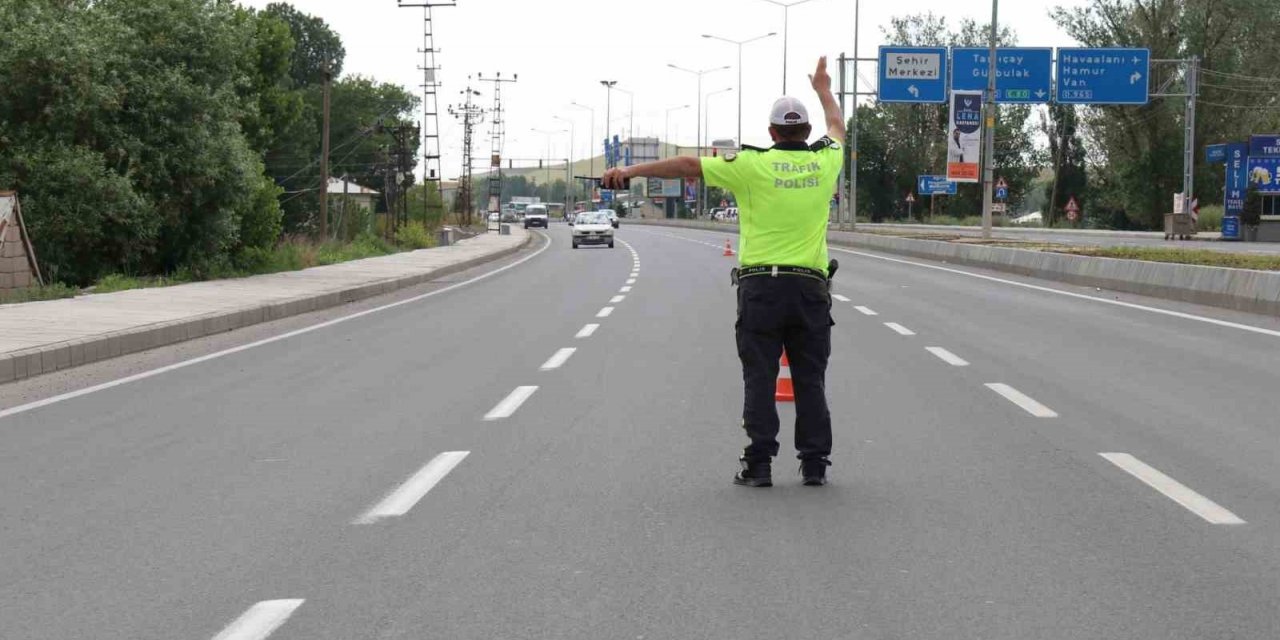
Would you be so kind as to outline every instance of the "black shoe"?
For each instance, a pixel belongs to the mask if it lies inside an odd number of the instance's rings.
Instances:
[[[804,486],[823,486],[827,484],[826,471],[827,467],[831,464],[829,460],[825,458],[819,458],[810,460],[802,460],[800,467],[800,472],[802,476]]]
[[[735,476],[733,482],[736,485],[754,487],[772,487],[771,474],[771,462],[753,462],[743,458],[739,460],[742,468]]]

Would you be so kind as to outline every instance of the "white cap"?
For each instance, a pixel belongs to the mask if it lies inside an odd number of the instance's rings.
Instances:
[[[770,124],[775,125],[788,125],[809,124],[808,112],[803,103],[794,98],[785,96],[776,101],[771,109]]]

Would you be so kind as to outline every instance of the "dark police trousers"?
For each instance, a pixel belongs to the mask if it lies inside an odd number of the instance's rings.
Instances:
[[[752,442],[743,452],[747,460],[768,461],[778,454],[779,421],[775,398],[776,384],[782,351],[785,345],[794,386],[796,408],[795,447],[801,460],[828,457],[832,446],[831,421],[825,394],[825,375],[830,353],[832,318],[828,283],[814,278],[791,275],[742,277],[738,291],[737,347],[743,367],[745,389],[743,426]]]

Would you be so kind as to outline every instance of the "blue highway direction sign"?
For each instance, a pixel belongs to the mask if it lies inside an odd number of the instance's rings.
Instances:
[[[1226,162],[1227,156],[1227,144],[1215,144],[1205,146],[1205,162],[1211,164]]]
[[[887,103],[945,103],[947,94],[947,70],[948,60],[947,49],[943,47],[907,47],[881,46],[879,54],[879,101]]]
[[[1122,104],[1141,105],[1149,102],[1150,51],[1146,49],[1122,48],[1060,48],[1058,52],[1057,77],[1057,101],[1062,104]]]
[[[1002,103],[1048,103],[1052,94],[1052,48],[998,48],[996,54],[996,101]],[[989,48],[954,48],[952,58],[952,88],[956,90],[986,90],[989,68]]]
[[[922,175],[918,176],[917,187],[917,192],[922,196],[947,195],[957,195],[957,183],[949,181],[945,175]]]

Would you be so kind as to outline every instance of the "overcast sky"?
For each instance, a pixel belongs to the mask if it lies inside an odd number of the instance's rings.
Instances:
[[[504,77],[519,74],[519,83],[503,87],[508,120],[506,158],[546,157],[548,137],[531,129],[564,130],[570,126],[552,116],[568,118],[575,122],[574,158],[598,152],[605,133],[606,92],[599,81],[608,79],[635,93],[634,135],[664,137],[667,108],[697,104],[696,77],[667,68],[668,63],[698,70],[729,65],[730,69],[705,75],[702,94],[733,88],[708,100],[709,138],[736,138],[738,97],[737,46],[701,38],[705,32],[738,41],[776,31],[778,35],[743,47],[743,140],[749,144],[768,145],[767,114],[772,101],[782,94],[783,9],[764,0],[645,0],[629,3],[622,0],[457,0],[457,7],[434,9],[439,71],[444,178],[456,178],[461,166],[462,127],[444,108],[460,101],[469,76],[502,72]],[[396,0],[292,0],[298,9],[323,18],[342,36],[347,52],[344,74],[361,74],[421,91],[422,9],[399,8]],[[820,108],[806,80],[819,55],[853,54],[855,0],[811,0],[791,9],[787,93],[801,99],[814,113]],[[929,12],[944,16],[953,24],[966,17],[985,23],[991,16],[987,0],[862,0],[860,52],[870,58],[884,41],[882,30],[893,16]],[[1047,16],[1053,5],[1078,6],[1085,0],[1020,0],[1001,3],[1000,24],[1013,26],[1023,46],[1072,46],[1077,44]],[[693,106],[670,114],[671,139],[683,145],[695,145],[697,124]],[[627,137],[631,97],[614,90],[611,132]],[[551,157],[562,158],[569,152],[569,133],[550,135]],[[487,123],[477,134],[477,157],[485,158],[488,152]],[[567,106],[574,101],[596,109],[594,135],[588,136],[591,113]],[[486,107],[492,100],[489,85],[476,83]],[[241,0],[246,6],[263,7],[272,0]],[[864,65],[862,74],[874,81],[875,65]]]

